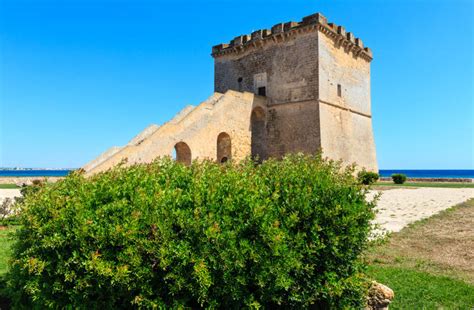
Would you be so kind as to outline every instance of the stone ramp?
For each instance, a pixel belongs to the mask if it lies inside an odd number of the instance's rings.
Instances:
[[[99,156],[88,163],[81,168],[85,170],[85,171],[89,171],[93,169],[101,164],[108,159],[113,156],[120,151],[123,147],[115,146],[114,146],[99,155]]]
[[[112,157],[123,149],[125,147],[113,146],[88,163],[82,167],[85,171],[89,171],[93,169]],[[128,142],[127,146],[132,145],[138,145],[155,132],[161,127],[155,124],[152,124],[146,128]]]
[[[131,140],[130,141],[128,144],[129,145],[137,145],[144,141],[144,140],[150,136],[160,128],[161,127],[155,124],[152,124],[146,128],[140,133]]]
[[[247,92],[240,92],[229,90],[225,94],[215,93],[207,99],[196,106],[189,105],[184,108],[172,119],[161,126],[151,125],[135,137],[126,145],[122,147],[115,147],[105,152],[83,167],[88,176],[111,168],[120,163],[127,165],[138,163],[150,162],[159,157],[170,156],[177,142],[183,142],[190,147],[192,159],[199,158],[205,158],[216,159],[216,140],[219,132],[225,132],[234,138],[235,142],[243,143],[243,147],[235,145],[233,150],[237,157],[246,157],[250,152],[250,115],[254,104],[266,105],[266,99]]]

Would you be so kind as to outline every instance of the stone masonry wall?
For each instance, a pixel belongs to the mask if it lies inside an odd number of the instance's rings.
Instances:
[[[310,32],[301,34],[293,38],[279,42],[271,42],[257,49],[253,49],[241,54],[231,54],[215,58],[215,92],[224,92],[228,89],[258,93],[258,87],[266,87],[266,95],[269,99],[269,105],[281,103],[297,102],[317,99],[317,70],[318,66],[317,57],[317,32]]]
[[[225,91],[229,89],[241,90],[258,93],[258,87],[266,87],[266,95],[268,99],[268,108],[265,112],[266,124],[266,139],[261,143],[266,143],[267,156],[280,157],[287,153],[303,152],[313,153],[320,148],[319,133],[319,112],[317,107],[318,87],[318,81],[317,32],[306,32],[290,38],[281,38],[256,49],[252,49],[239,55],[229,54],[215,59],[215,91]],[[282,29],[286,26],[281,24]]]
[[[370,89],[370,62],[359,57],[355,57],[354,53],[346,50],[324,34],[320,32],[319,39],[319,88],[321,143],[324,155],[334,159],[341,159],[348,164],[354,163],[373,171],[378,171],[372,127]],[[338,94],[338,84],[340,89]]]
[[[279,158],[288,153],[294,153],[301,152],[311,154],[320,150],[320,144],[319,111],[317,101],[313,100],[287,104],[279,104],[269,107],[267,111],[267,154],[271,157]]]

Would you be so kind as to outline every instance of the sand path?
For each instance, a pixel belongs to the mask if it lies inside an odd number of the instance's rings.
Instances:
[[[17,197],[21,196],[20,191],[19,189],[0,189],[0,203],[2,202],[4,198],[9,198],[14,199],[12,198]]]
[[[380,192],[382,193],[377,205],[378,211],[375,222],[380,225],[383,230],[390,232],[397,232],[412,222],[429,217],[441,211],[468,200],[474,197],[474,188],[404,188],[402,189],[393,189],[381,191],[371,191],[368,198],[370,199]]]

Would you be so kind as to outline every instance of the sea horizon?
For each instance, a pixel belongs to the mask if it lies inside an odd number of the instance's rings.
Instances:
[[[410,178],[461,178],[459,179],[468,178],[474,178],[474,169],[379,169],[379,173],[380,177],[389,177],[393,174],[400,173],[405,175]]]
[[[474,178],[474,169],[379,169],[379,173],[381,177],[390,177],[392,174],[399,173],[405,174],[408,178]],[[18,168],[0,168],[0,177],[63,177],[68,175],[72,171],[77,170],[77,168]]]

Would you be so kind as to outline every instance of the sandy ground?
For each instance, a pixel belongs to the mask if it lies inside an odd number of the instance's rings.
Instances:
[[[15,184],[19,186],[21,186],[24,184],[31,185],[34,180],[39,180],[45,182],[45,181],[51,183],[51,182],[55,182],[59,180],[64,179],[64,177],[2,177],[4,176],[0,177],[0,184]]]
[[[0,203],[2,202],[4,198],[9,198],[14,199],[12,198],[17,197],[21,196],[20,191],[19,189],[0,189]]]
[[[381,225],[382,230],[390,232],[397,232],[412,222],[429,217],[441,211],[468,200],[474,197],[474,188],[404,188],[402,189],[393,189],[381,191],[371,191],[369,199],[372,199],[377,193],[381,193],[377,206],[378,211],[375,222]]]

